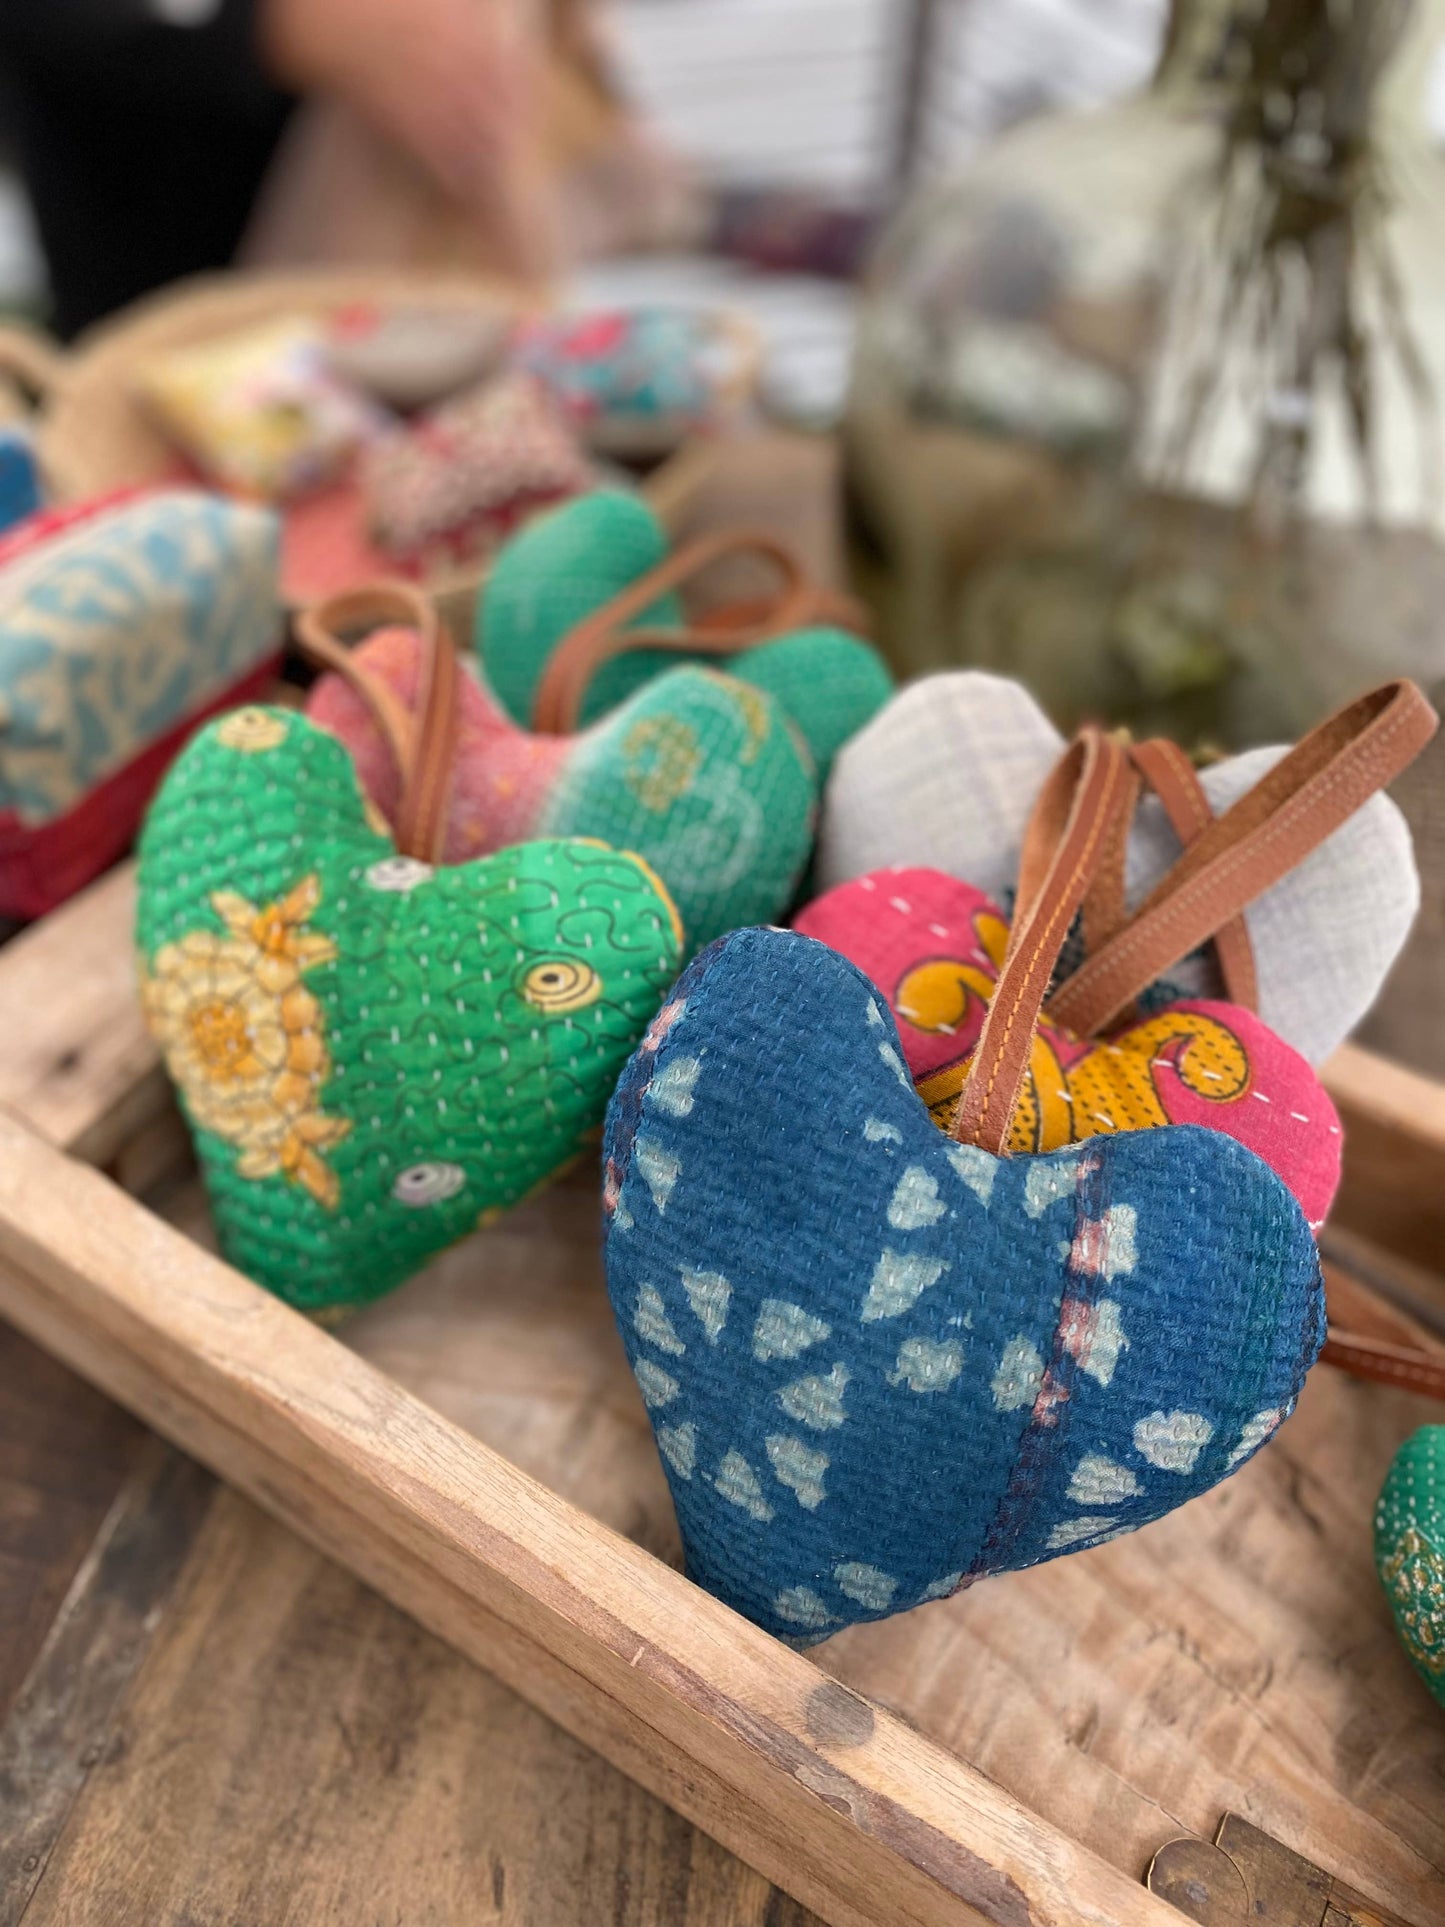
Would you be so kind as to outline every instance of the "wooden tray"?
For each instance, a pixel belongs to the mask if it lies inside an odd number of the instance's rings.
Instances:
[[[1369,1556],[1372,1502],[1395,1445],[1438,1408],[1319,1368],[1280,1440],[1220,1489],[1139,1534],[975,1589],[892,1623],[852,1630],[803,1657],[756,1630],[682,1578],[668,1494],[600,1283],[595,1175],[578,1175],[466,1243],[331,1336],[214,1259],[183,1133],[135,1005],[131,961],[132,874],[120,870],[0,955],[0,1312],[838,1927],[894,1923],[1178,1927],[1182,1916],[1141,1884],[1153,1854],[1183,1833],[1210,1837],[1229,1808],[1416,1927],[1445,1919],[1445,1723],[1397,1646]],[[1378,1176],[1408,1185],[1410,1240],[1445,1253],[1445,1091],[1350,1050],[1332,1066],[1331,1083],[1368,1161],[1345,1189],[1345,1217],[1368,1230]]]

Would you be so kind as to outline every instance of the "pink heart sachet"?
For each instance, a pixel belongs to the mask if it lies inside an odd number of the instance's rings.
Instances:
[[[1172,1124],[1196,1124],[1226,1132],[1268,1164],[1296,1196],[1313,1229],[1323,1224],[1339,1181],[1342,1137],[1335,1108],[1308,1063],[1249,1010],[1223,1001],[1191,998],[1173,1001],[1098,1038],[1083,1039],[1045,1017],[1038,1025],[1022,1100],[1015,1113],[1009,1149],[1016,1153],[1043,1153],[1098,1135]],[[863,970],[891,1005],[910,1075],[941,1129],[949,1131],[1002,962],[1009,927],[998,906],[981,891],[930,868],[898,868],[873,872],[825,893],[795,918],[795,929],[829,945]]]

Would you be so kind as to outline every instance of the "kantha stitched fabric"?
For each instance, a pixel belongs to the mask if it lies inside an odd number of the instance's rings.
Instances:
[[[816,870],[821,889],[894,865],[931,867],[968,882],[1007,907],[1031,808],[1064,744],[1023,686],[982,672],[964,671],[930,677],[904,688],[841,753],[826,790]],[[1408,826],[1390,798],[1379,794],[1245,912],[1258,969],[1260,1018],[1312,1064],[1322,1063],[1368,1011],[1410,930],[1419,902],[1419,884]],[[1178,859],[1179,845],[1156,798],[1141,803],[1129,847],[1129,903],[1133,907]],[[1285,752],[1272,747],[1247,752],[1201,770],[1202,785],[1218,815],[1254,786]],[[1170,970],[1165,994],[1217,996],[1220,987],[1208,957],[1195,957]]]
[[[641,309],[544,318],[522,324],[513,340],[516,362],[542,379],[597,446],[624,448],[641,440],[647,447],[668,445],[707,425],[716,414],[728,358],[710,317],[675,310]]]
[[[282,499],[322,485],[337,476],[367,440],[380,431],[387,418],[330,370],[322,329],[308,320],[284,318],[216,340],[159,354],[141,369],[136,383],[139,398],[180,451],[213,481],[234,492],[267,500]]]
[[[520,723],[530,720],[539,680],[555,648],[579,622],[666,559],[668,536],[647,502],[618,490],[598,490],[534,520],[500,551],[478,603],[475,643],[488,680],[507,713]],[[873,647],[843,630],[819,626],[801,630],[727,659],[728,672],[776,697],[806,739],[823,780],[839,748],[886,703],[893,687],[890,673]],[[578,721],[593,723],[681,659],[675,652],[639,649],[600,664],[586,690]],[[686,618],[679,597],[667,594],[636,619],[635,628],[679,628]]]
[[[362,459],[361,475],[370,532],[380,548],[404,563],[415,564],[443,553],[465,560],[540,507],[589,488],[594,474],[563,413],[539,381],[522,373],[494,379],[380,438]]]
[[[23,860],[25,839],[65,823],[97,791],[279,658],[282,628],[276,581],[278,530],[273,515],[196,490],[173,490],[104,500],[26,519],[0,543],[0,840],[7,864]],[[85,844],[98,852],[94,868],[71,878],[75,888],[125,846],[164,764],[111,803],[125,820],[86,829]]]
[[[607,1115],[605,1201],[608,1290],[671,1484],[691,1577],[773,1633],[806,1641],[949,1594],[977,1579],[1103,1542],[1164,1515],[1244,1464],[1287,1416],[1324,1338],[1323,1288],[1314,1240],[1300,1207],[1262,1160],[1221,1132],[1186,1125],[1103,1136],[1059,1153],[1000,1159],[942,1136],[914,1091],[888,1007],[858,969],[824,945],[792,932],[748,929],[719,940],[684,972],[624,1073]]]
[[[673,667],[600,722],[577,737],[532,735],[505,718],[468,662],[460,673],[460,718],[444,855],[456,863],[534,836],[588,836],[637,853],[655,869],[676,903],[691,951],[731,927],[781,916],[791,902],[812,848],[817,790],[811,759],[778,703],[747,683],[700,667]],[[308,702],[309,716],[347,743],[367,793],[388,820],[396,820],[401,784],[393,757],[360,697],[334,674],[321,679]],[[358,667],[389,683],[409,709],[417,704],[423,644],[414,630],[377,631],[357,652]]]
[[[1399,1448],[1383,1486],[1375,1518],[1375,1552],[1377,1567],[1403,1644],[1430,1692],[1445,1707],[1445,1426],[1424,1426]]]
[[[209,725],[178,761],[152,809],[141,844],[138,936],[143,1005],[194,1133],[225,1254],[241,1269],[300,1308],[318,1310],[371,1299],[570,1162],[600,1122],[609,1090],[679,964],[681,933],[668,895],[642,860],[580,839],[528,842],[474,864],[437,868],[402,856],[365,802],[346,749],[297,713],[256,705]]]
[[[1315,1230],[1322,1226],[1339,1183],[1342,1137],[1336,1109],[1308,1064],[1249,1011],[1219,1000],[1185,999],[1169,1002],[1097,1039],[1082,1039],[1045,1017],[1037,1026],[1024,1093],[1014,1116],[1008,1148],[1014,1152],[1049,1151],[1107,1133],[1188,1123],[1226,1131],[1261,1157],[1288,1184]],[[795,919],[795,929],[828,944],[861,968],[890,1005],[910,1074],[940,1129],[950,1131],[1004,956],[1009,927],[998,907],[980,891],[929,869],[894,869],[859,878],[816,899]]]
[[[95,504],[52,519],[43,516],[14,529],[0,552],[0,808],[33,825],[55,818],[149,743],[279,651],[282,624],[276,586],[277,524],[271,514],[195,490],[175,490]]]

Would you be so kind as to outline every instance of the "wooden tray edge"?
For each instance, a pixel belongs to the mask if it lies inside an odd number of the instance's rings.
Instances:
[[[819,1671],[640,1549],[541,1487],[299,1315],[198,1248],[97,1172],[55,1150],[13,1120],[0,1118],[0,1314],[249,1496],[837,1927],[916,1922],[922,1927],[1038,1927],[1067,1922],[1166,1927],[1178,1917],[1125,1875],[1026,1810],[980,1773]]]

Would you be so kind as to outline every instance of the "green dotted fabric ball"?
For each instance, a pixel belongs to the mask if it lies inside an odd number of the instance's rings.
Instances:
[[[636,495],[605,489],[582,497],[529,522],[498,554],[478,604],[474,644],[491,688],[514,721],[530,725],[537,684],[554,649],[575,625],[667,557],[669,540],[649,505]],[[837,752],[888,700],[894,689],[891,675],[876,649],[844,630],[813,625],[725,659],[727,672],[776,698],[807,744],[822,782]],[[613,658],[595,671],[579,708],[579,728],[597,721],[680,660],[676,652],[638,649]],[[667,594],[635,620],[632,627],[678,627],[686,620],[679,597]]]
[[[1398,1450],[1382,1489],[1375,1517],[1375,1553],[1377,1568],[1395,1619],[1397,1630],[1415,1667],[1438,1702],[1445,1707],[1445,1426],[1424,1426]]]
[[[584,839],[531,841],[468,864],[438,869],[401,856],[361,795],[350,757],[336,740],[291,711],[260,707],[236,712],[200,732],[173,768],[153,806],[141,841],[138,936],[143,1004],[193,1130],[225,1253],[242,1270],[300,1308],[363,1303],[404,1279],[430,1256],[533,1189],[576,1156],[600,1121],[612,1085],[675,973],[682,953],[679,923],[667,892],[642,860]]]

